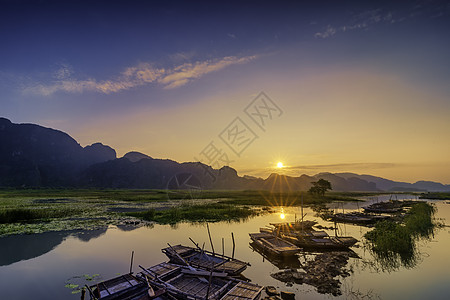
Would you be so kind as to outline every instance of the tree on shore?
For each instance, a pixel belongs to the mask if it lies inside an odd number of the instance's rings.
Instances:
[[[318,181],[312,182],[311,182],[313,185],[308,191],[310,194],[318,196],[324,196],[327,190],[332,190],[332,187],[330,182],[324,179],[319,179]]]

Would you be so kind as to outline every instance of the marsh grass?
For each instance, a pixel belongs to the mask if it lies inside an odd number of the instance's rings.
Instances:
[[[60,198],[76,198],[121,201],[145,202],[189,199],[192,195],[191,191],[183,190],[141,190],[121,189],[117,190],[87,189],[0,189],[0,198]],[[233,190],[200,190],[194,194],[195,199],[223,199],[235,204],[254,205],[301,205],[302,196],[304,204],[323,203],[337,200],[342,201],[359,201],[355,197],[361,196],[361,193],[336,193],[332,192],[328,193],[323,197],[315,197],[306,192],[274,192],[268,191],[246,190],[235,191]]]
[[[204,220],[213,221],[232,221],[248,218],[257,212],[260,208],[252,209],[244,205],[265,207],[301,205],[303,197],[303,204],[324,203],[336,200],[344,200],[355,201],[347,193],[344,197],[338,193],[329,193],[324,197],[313,197],[305,192],[277,192],[248,190],[240,191],[212,190],[201,190],[193,194],[189,191],[181,190],[172,191],[164,190],[116,190],[94,189],[0,189],[0,236],[67,230],[86,230],[103,228],[112,225],[126,224],[135,222],[137,218],[163,224],[175,224],[181,221],[200,222]],[[139,213],[125,215],[125,211],[138,211]],[[146,222],[140,222],[142,226]]]
[[[210,221],[208,222],[225,221],[237,221],[243,219],[245,219],[258,214],[257,211],[248,207],[241,207],[233,205],[221,203],[212,203],[214,204],[192,205],[183,205],[164,210],[158,210],[152,209],[141,212],[134,212],[126,213],[125,215],[136,217],[148,221],[153,221],[162,224],[174,224],[185,221],[193,222]]]
[[[421,199],[426,199],[443,200],[450,200],[450,192],[427,192],[429,193],[425,193],[420,196]]]
[[[376,223],[375,227],[372,231],[368,232],[364,235],[368,243],[369,248],[382,263],[386,269],[394,269],[402,265],[406,267],[413,267],[418,259],[418,255],[416,247],[416,242],[420,239],[433,237],[435,226],[434,219],[435,207],[429,203],[423,202],[419,202],[411,207],[406,217],[400,223],[386,220]]]
[[[44,221],[48,219],[66,217],[75,215],[80,213],[80,210],[76,209],[67,208],[57,209],[48,209],[42,208],[38,209],[34,208],[18,208],[14,209],[7,209],[0,212],[0,224],[15,223],[23,223],[40,221]]]

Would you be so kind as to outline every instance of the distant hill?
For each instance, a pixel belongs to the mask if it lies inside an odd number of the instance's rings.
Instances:
[[[15,124],[4,118],[0,118],[0,187],[81,187],[104,188],[152,188],[159,189],[172,188],[190,188],[244,190],[301,191],[307,190],[312,186],[311,182],[323,179],[330,181],[334,191],[450,191],[450,186],[435,182],[421,181],[414,183],[398,182],[374,176],[349,173],[320,173],[314,176],[303,175],[296,177],[273,173],[265,179],[248,176],[238,176],[236,170],[228,166],[216,169],[198,162],[179,163],[168,159],[156,159],[134,150],[117,159],[115,150],[98,142],[83,148],[74,139],[64,132],[32,124]]]
[[[437,192],[450,191],[450,185],[445,185],[440,183],[429,181],[418,181],[415,183],[410,183],[394,181],[383,178],[370,175],[360,175],[352,173],[335,173],[337,176],[348,179],[351,178],[358,178],[362,180],[376,184],[377,188],[383,191],[433,191]]]
[[[108,161],[116,158],[116,150],[98,143],[83,148],[74,139],[64,132],[32,124],[15,124],[4,118],[0,118],[0,186],[75,186],[78,179],[78,174],[87,167],[93,164]]]
[[[142,159],[152,159],[151,157],[142,153],[134,151],[130,152],[129,152],[123,156],[125,158],[132,162],[136,162]]]

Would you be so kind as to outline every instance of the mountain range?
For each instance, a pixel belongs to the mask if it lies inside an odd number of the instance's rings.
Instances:
[[[98,143],[83,147],[73,138],[61,131],[32,124],[16,124],[5,118],[0,118],[0,187],[60,187],[162,189],[191,188],[233,190],[247,190],[304,191],[309,189],[312,182],[322,178],[331,182],[334,191],[450,191],[450,185],[427,181],[419,181],[415,183],[399,182],[375,176],[350,173],[320,173],[313,176],[303,175],[296,177],[273,173],[265,179],[248,176],[238,176],[237,171],[227,165],[218,170],[199,162],[188,162],[180,163],[167,159],[157,159],[138,152],[130,152],[118,159],[116,151],[108,146]]]

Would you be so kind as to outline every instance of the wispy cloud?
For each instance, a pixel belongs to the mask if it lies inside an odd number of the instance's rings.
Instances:
[[[326,164],[307,165],[285,166],[282,171],[282,173],[291,176],[298,176],[302,174],[311,174],[323,172],[358,172],[356,171],[369,172],[378,169],[383,169],[403,167],[407,165],[395,163],[375,163],[367,162],[365,163],[348,163]],[[249,174],[255,176],[264,177],[268,176],[268,174],[276,172],[280,172],[280,170],[273,167],[269,168],[253,168],[238,170],[242,174]]]
[[[382,24],[392,24],[401,22],[410,19],[418,17],[433,18],[445,17],[450,15],[450,3],[445,0],[419,0],[414,2],[410,7],[406,7],[402,10],[396,11],[388,11],[381,8],[369,10],[351,16],[346,24],[338,26],[329,24],[320,31],[314,34],[315,37],[324,39],[331,37],[340,32],[345,32],[355,30],[367,30],[374,26]],[[316,21],[310,24],[315,25]]]
[[[153,83],[161,86],[166,89],[176,88],[184,85],[207,74],[218,71],[232,65],[247,63],[257,58],[257,56],[252,56],[239,57],[231,56],[214,60],[198,61],[191,63],[186,63],[170,68],[159,68],[149,63],[142,63],[136,66],[129,67],[114,79],[110,80],[99,80],[91,78],[81,80],[72,77],[73,73],[72,69],[68,66],[62,66],[54,75],[54,79],[49,83],[34,83],[24,88],[24,92],[38,94],[47,96],[57,92],[81,93],[86,92],[97,92],[107,94],[114,93],[140,86]]]
[[[339,32],[343,32],[360,29],[367,29],[372,26],[378,23],[390,24],[400,21],[394,19],[392,12],[384,12],[380,9],[371,10],[365,11],[352,17],[348,24],[340,26],[335,26],[327,25],[323,31],[315,33],[315,38],[327,38],[332,36]]]
[[[398,164],[390,163],[341,163],[337,164],[331,164],[309,165],[304,165],[285,167],[292,170],[338,170],[347,169],[351,170],[372,169],[376,169],[393,168],[399,165]]]
[[[157,81],[165,85],[165,88],[174,88],[185,84],[195,79],[202,77],[202,76],[212,72],[218,71],[228,66],[236,64],[243,64],[248,62],[256,58],[256,56],[249,56],[240,58],[232,57],[226,57],[218,61],[214,62],[210,61],[191,63],[187,63],[177,67],[166,74]]]
[[[338,30],[330,25],[328,25],[325,29],[324,31],[315,33],[315,37],[318,38],[327,38],[332,36],[336,34],[337,31]]]

